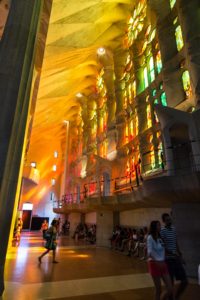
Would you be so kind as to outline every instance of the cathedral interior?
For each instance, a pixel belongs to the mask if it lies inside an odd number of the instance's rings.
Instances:
[[[1,103],[0,120],[0,236],[3,240],[0,244],[0,291],[4,290],[3,277],[6,256],[17,255],[10,245],[16,218],[24,215],[24,230],[34,230],[33,220],[39,218],[69,220],[72,233],[79,222],[97,225],[96,246],[108,262],[110,254],[102,252],[110,246],[110,236],[115,226],[138,227],[148,227],[151,221],[160,219],[163,212],[172,214],[187,264],[186,269],[189,277],[197,279],[197,271],[200,260],[200,245],[198,237],[200,233],[200,49],[200,0],[16,0],[0,0],[0,99]],[[71,293],[65,298],[62,294],[49,297],[39,298],[34,294],[33,299],[147,299],[149,286],[134,297],[126,291],[122,292],[112,285],[113,298],[109,297],[102,281],[102,290],[91,291],[90,295]],[[6,281],[15,281],[10,274],[18,272],[13,263],[9,263]],[[6,299],[28,299],[17,290],[19,298],[15,298],[9,285]],[[198,286],[190,287],[186,299],[194,299]],[[114,276],[115,272],[102,272],[100,265],[97,277]],[[116,275],[130,276],[132,270],[127,267],[128,273],[120,273],[120,266],[116,266]],[[60,279],[45,278],[46,281],[70,280],[61,276]],[[81,270],[82,266],[76,257],[75,261]],[[77,280],[74,269],[71,278]],[[23,214],[28,210],[30,206],[31,214]],[[117,263],[117,256],[110,268]],[[122,256],[120,262],[127,265]],[[126,280],[132,284],[132,277]],[[61,242],[61,255],[64,247]],[[70,262],[72,269],[77,267]],[[86,256],[91,254],[87,248]],[[92,277],[86,274],[82,278]]]

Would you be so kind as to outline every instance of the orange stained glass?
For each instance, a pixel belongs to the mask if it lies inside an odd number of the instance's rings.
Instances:
[[[146,112],[147,116],[147,128],[151,128],[152,126],[152,122],[151,109],[151,105],[149,104],[147,104]]]

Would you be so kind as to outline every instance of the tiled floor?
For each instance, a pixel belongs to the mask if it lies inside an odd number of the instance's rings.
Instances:
[[[61,238],[59,242],[59,246],[57,250],[57,259],[60,264],[51,264],[52,259],[51,255],[44,257],[41,265],[38,264],[37,258],[44,250],[42,240],[39,233],[25,233],[22,238],[20,248],[12,248],[8,253],[5,272],[6,288],[3,298],[5,300],[25,300],[52,299],[56,300],[60,299],[75,300],[101,300],[113,299],[134,300],[154,300],[154,291],[152,281],[147,272],[146,263],[135,258],[130,258],[120,253],[106,249],[93,246],[87,245],[82,242],[76,242],[68,238]],[[200,290],[199,286],[191,284],[182,299],[185,300],[195,300],[200,299]]]

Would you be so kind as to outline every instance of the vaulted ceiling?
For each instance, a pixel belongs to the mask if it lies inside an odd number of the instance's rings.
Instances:
[[[93,92],[99,67],[97,56],[97,49],[100,47],[106,47],[112,50],[122,47],[122,41],[125,31],[127,21],[133,6],[133,0],[54,0],[53,3],[46,45],[44,60],[42,69],[42,73],[37,101],[35,121],[35,125],[44,125],[44,120],[56,126],[62,123],[64,119],[71,120],[75,120],[79,112],[79,105],[77,101],[76,94],[80,92],[87,95]]]
[[[86,95],[93,93],[96,82],[97,75],[100,68],[97,55],[97,49],[101,46],[113,51],[122,47],[127,22],[133,9],[135,0],[53,0],[46,44],[37,99],[28,157],[28,161],[33,160],[38,162],[42,167],[45,177],[50,163],[53,150],[59,150],[59,145],[61,145],[66,133],[63,122],[65,120],[69,120],[74,124],[79,120],[80,105],[76,96],[77,93],[82,93]]]

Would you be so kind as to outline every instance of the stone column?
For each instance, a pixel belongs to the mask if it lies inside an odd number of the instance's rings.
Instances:
[[[110,242],[109,238],[111,237],[113,229],[114,223],[114,219],[113,212],[109,211],[98,211],[97,214],[97,240],[96,242],[97,246],[104,247],[110,247]]]
[[[43,1],[39,0],[20,0],[13,0],[11,6],[3,38],[1,42],[0,55],[0,100],[2,108],[0,112],[0,181],[1,188],[0,197],[0,218],[1,222],[0,231],[1,240],[0,247],[0,295],[2,295],[4,288],[4,281],[3,277],[4,271],[4,266],[8,243],[11,223],[12,222],[13,210],[17,208],[17,204],[15,200],[19,195],[18,182],[22,169],[21,161],[23,161],[22,153],[24,152],[24,140],[27,124],[27,119],[30,103],[30,93],[34,62],[35,46],[36,38],[41,10],[43,6]]]
[[[182,203],[184,202],[176,203],[172,204],[172,211],[173,217],[177,231],[178,240],[181,251],[186,262],[186,270],[188,276],[196,278],[198,273],[198,268],[200,261],[200,242],[199,238],[200,232],[200,217],[199,219],[200,211],[200,203],[192,203],[191,201],[188,203]]]
[[[157,27],[158,39],[160,48],[163,66],[162,70],[163,74],[164,89],[166,93],[167,97],[168,106],[174,107],[182,101],[185,97],[181,77],[181,73],[179,57],[177,55],[177,50],[175,34],[173,23],[173,19],[168,17],[170,12],[168,7],[167,12],[168,12],[167,16],[162,13],[162,9],[160,6],[160,10],[157,13],[157,20],[158,18]],[[157,5],[161,6],[160,3]]]
[[[108,130],[113,127],[113,126],[115,122],[115,113],[116,109],[115,96],[114,75],[113,66],[111,65],[107,66],[105,66],[104,69],[105,73],[104,74],[104,78],[107,89],[107,101],[108,117],[107,124]]]
[[[122,78],[126,62],[127,56],[127,51],[123,50],[119,50],[121,51],[116,52],[114,56],[114,63],[115,81],[115,86],[116,104],[116,122],[119,123],[124,121],[123,116],[123,98],[122,79],[121,81]]]
[[[199,0],[188,1],[186,0],[177,0],[179,18],[182,29],[186,49],[188,65],[191,76],[191,82],[194,88],[196,105],[199,109],[200,106],[200,50],[200,46],[199,48],[200,40],[200,28],[199,5]]]

